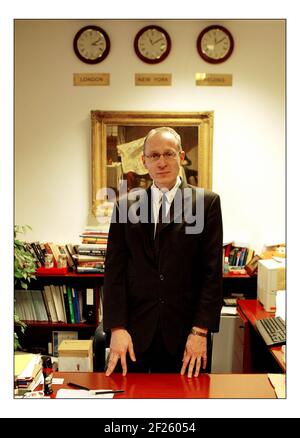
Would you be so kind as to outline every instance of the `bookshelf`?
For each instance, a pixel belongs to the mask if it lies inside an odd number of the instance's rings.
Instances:
[[[78,331],[78,339],[89,339],[94,335],[96,328],[101,321],[101,314],[99,317],[99,309],[101,305],[101,295],[103,284],[104,274],[81,274],[69,272],[67,274],[61,275],[55,275],[37,274],[37,279],[32,281],[30,287],[31,290],[40,290],[46,285],[64,285],[81,288],[91,288],[94,292],[93,302],[95,318],[92,323],[85,322],[75,323],[26,320],[27,328],[24,334],[19,333],[21,344],[23,348],[31,352],[40,352],[43,354],[48,353],[48,343],[52,342],[52,331]],[[223,296],[226,297],[236,296],[249,299],[255,299],[257,290],[257,276],[250,277],[248,274],[234,274],[228,273],[223,275]]]
[[[104,274],[81,274],[70,272],[63,275],[55,274],[56,275],[36,274],[36,280],[32,280],[29,288],[33,294],[41,290],[46,286],[52,285],[55,286],[64,286],[77,289],[87,293],[87,289],[90,289],[89,300],[89,318],[84,322],[64,322],[40,321],[29,319],[23,319],[27,326],[24,334],[19,333],[20,342],[23,348],[31,352],[44,354],[48,353],[48,343],[52,343],[52,331],[76,331],[78,334],[78,339],[90,339],[93,335],[102,318],[102,306],[101,299]],[[91,289],[92,291],[92,305],[91,302]],[[86,306],[85,311],[88,311]]]

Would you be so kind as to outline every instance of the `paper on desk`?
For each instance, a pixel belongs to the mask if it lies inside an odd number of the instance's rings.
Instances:
[[[237,314],[237,310],[236,306],[222,306],[221,313],[221,315],[235,315]]]
[[[37,368],[42,357],[38,354],[34,354],[28,353],[30,354],[21,355],[17,355],[15,358],[15,373],[18,378],[26,378],[33,377],[35,368]],[[25,365],[24,367],[22,366]]]
[[[277,398],[286,398],[286,382],[285,384],[286,375],[284,374],[268,374],[268,378],[270,381],[275,391]]]
[[[60,378],[56,377],[56,378],[54,377],[52,381],[52,384],[63,384],[64,380],[64,378]]]
[[[14,373],[15,377],[19,377],[17,376],[23,377],[23,372],[28,366],[31,362],[35,363],[35,359],[34,354],[30,353],[23,353],[16,352],[14,358]],[[25,377],[29,376],[28,375],[27,373]],[[34,366],[35,365],[33,365],[32,370]]]
[[[52,385],[61,385],[63,384],[65,379],[62,377],[53,377],[52,381]]]
[[[109,394],[105,394],[101,395],[102,394],[97,394],[96,396],[95,391],[103,391],[100,389],[91,390],[71,389],[59,389],[57,392],[56,398],[72,398],[76,399],[83,398],[87,399],[94,398],[106,398],[108,399],[113,398],[114,394],[113,393]]]

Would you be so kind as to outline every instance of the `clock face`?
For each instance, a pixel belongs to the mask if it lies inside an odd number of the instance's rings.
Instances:
[[[77,32],[75,36],[73,45],[76,55],[84,62],[92,64],[98,63],[104,60],[107,56],[109,52],[110,48],[110,41],[108,36],[103,29],[97,26],[86,26]]]
[[[136,36],[134,41],[134,45],[135,51],[138,57],[144,62],[153,64],[158,63],[164,60],[168,55],[170,51],[171,47],[171,42],[170,38],[168,34],[163,28],[156,26],[146,26],[139,31]]]
[[[212,63],[219,63],[223,62],[229,58],[233,50],[234,42],[232,36],[228,30],[222,26],[209,26],[202,31],[199,36],[197,42],[197,48],[200,55],[205,61]]]

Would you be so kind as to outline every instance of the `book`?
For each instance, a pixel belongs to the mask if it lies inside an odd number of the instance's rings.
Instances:
[[[42,367],[41,356],[38,354],[32,354],[15,354],[14,359],[14,376],[15,384],[17,388],[21,388],[31,390],[36,383],[40,375]]]
[[[16,294],[16,290],[15,292],[14,299],[14,312],[18,315],[21,320],[23,320],[25,319],[23,314],[23,310],[20,303],[19,298]]]
[[[66,311],[65,304],[64,294],[63,285],[58,285],[60,296],[62,305],[63,317],[64,322],[68,323]]]
[[[14,359],[14,377],[17,378],[20,374],[21,376],[23,372],[30,363],[34,358],[35,355],[33,353],[15,352]]]
[[[57,267],[58,260],[60,253],[59,249],[57,244],[52,242],[48,242],[48,244],[54,256],[54,266]]]
[[[36,321],[47,321],[48,319],[42,295],[42,291],[40,290],[32,290],[30,291],[31,295],[33,304],[35,311]]]
[[[73,255],[73,259],[77,262],[75,263],[87,262],[91,261],[92,262],[103,262],[105,261],[105,257],[101,255],[91,255],[75,254],[77,255]]]
[[[66,286],[68,300],[70,316],[70,322],[75,324],[75,317],[73,304],[72,295],[72,290],[71,286]]]
[[[67,257],[68,265],[70,269],[74,269],[75,267],[75,263],[72,257],[72,254],[71,254],[67,244],[63,246],[65,253]],[[59,247],[62,248],[62,246]]]
[[[239,257],[238,261],[237,266],[243,266],[245,265],[245,261],[247,254],[248,249],[244,247],[243,246],[240,250]]]
[[[69,306],[68,295],[66,285],[62,285],[61,287],[63,294],[64,307],[66,316],[66,321],[67,323],[71,323],[70,307]]]
[[[70,243],[66,244],[66,247],[69,252],[71,256],[78,253],[78,246],[80,245],[74,245]]]
[[[80,244],[78,247],[78,253],[80,254],[83,249],[83,251],[92,250],[97,250],[106,249],[107,246],[105,242],[105,244],[94,244],[90,243],[92,244]]]
[[[41,266],[44,264],[44,255],[43,255],[39,246],[39,242],[32,242],[31,245],[35,253],[36,257],[37,258]]]
[[[32,300],[31,294],[29,290],[21,289],[19,290],[15,290],[15,298],[19,311],[19,315],[22,320],[26,320],[30,321],[31,320],[35,321],[35,315]]]
[[[76,288],[72,287],[72,300],[74,312],[75,323],[80,323],[79,305],[78,297],[78,293]]]
[[[103,231],[91,230],[90,231],[86,231],[80,234],[80,237],[86,237],[90,236],[95,237],[102,237],[106,238],[108,237],[108,233]]]
[[[46,291],[44,287],[42,290],[42,295],[44,303],[47,316],[49,322],[52,322],[52,320],[49,306],[46,294]]]
[[[85,324],[86,320],[84,316],[84,312],[83,308],[84,304],[84,295],[86,292],[85,290],[81,289],[77,289],[77,293],[79,308],[79,310],[80,322]]]
[[[58,322],[58,318],[54,301],[53,296],[50,285],[45,285],[44,287],[46,299],[47,301],[50,314],[52,323],[53,322]]]
[[[252,258],[252,259],[245,267],[245,269],[248,275],[252,276],[256,274],[257,272],[258,266],[258,262],[261,258],[260,256],[256,255]]]
[[[245,265],[249,264],[252,259],[254,255],[254,250],[250,248],[248,248],[248,251],[245,263]]]
[[[104,267],[85,267],[77,266],[77,272],[80,273],[100,274],[103,274],[105,271]]]
[[[78,263],[77,267],[81,267],[81,268],[85,267],[90,268],[104,269],[105,266],[103,260],[102,262],[92,261],[83,261]]]
[[[244,247],[243,249],[242,247],[242,252],[240,260],[240,266],[245,266],[246,262],[247,256],[249,249]]]
[[[51,290],[54,303],[58,322],[66,322],[65,320],[63,307],[63,303],[61,299],[61,296],[59,287],[60,286],[51,284],[50,287]]]
[[[88,324],[94,324],[96,321],[96,313],[94,296],[95,292],[93,288],[86,288],[83,294],[83,316]]]
[[[84,255],[97,256],[106,256],[106,249],[97,249],[95,250],[81,250],[80,255]]]
[[[107,248],[107,244],[101,243],[82,243],[82,244],[78,246],[78,254],[81,255],[98,255],[105,256],[106,254]]]
[[[43,290],[39,290],[37,295],[35,298],[36,301],[40,310],[41,317],[43,321],[49,321],[49,317],[45,303],[44,297],[43,294]]]
[[[254,250],[250,249],[248,244],[244,243],[245,244],[237,244],[237,242],[233,242],[232,244],[229,244],[224,247],[223,245],[223,254],[224,258],[228,256],[228,261],[230,266],[240,267],[244,267],[247,263],[252,257],[254,253]]]

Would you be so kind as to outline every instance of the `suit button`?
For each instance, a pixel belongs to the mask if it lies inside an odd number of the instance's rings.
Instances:
[[[161,273],[159,277],[162,282],[164,279],[164,275],[162,274]]]
[[[160,297],[159,300],[160,303],[163,304],[165,303],[165,300],[164,299]]]

